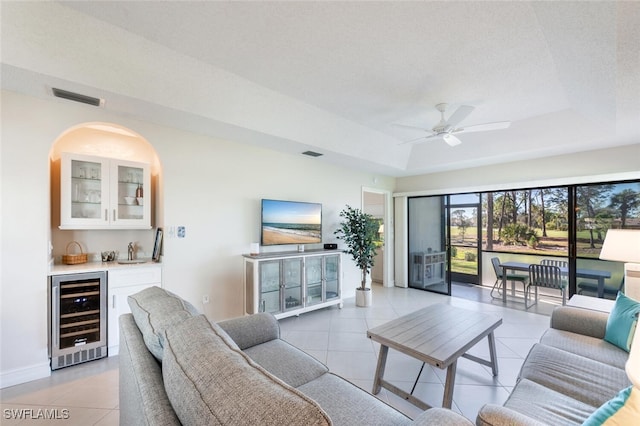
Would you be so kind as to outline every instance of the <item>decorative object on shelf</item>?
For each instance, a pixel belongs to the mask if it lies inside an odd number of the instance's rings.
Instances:
[[[117,256],[116,253],[116,251],[104,251],[102,252],[101,253],[101,257],[103,262],[110,262],[115,260]]]
[[[250,250],[250,255],[258,255],[260,251],[259,248],[259,243],[251,243]]]
[[[375,240],[377,236],[378,226],[378,222],[370,215],[365,213],[360,210],[347,205],[339,214],[344,219],[340,224],[340,226],[334,233],[338,239],[343,240],[347,247],[343,252],[352,256],[352,258],[361,272],[361,282],[360,287],[356,288],[356,306],[366,307],[372,304],[371,288],[367,288],[367,281],[370,271],[374,264],[374,260],[376,252]]]
[[[143,191],[142,184],[138,184],[138,186],[136,190],[136,198],[140,199],[143,198]],[[141,205],[143,204],[138,203]]]
[[[62,262],[69,265],[86,263],[88,258],[87,254],[83,252],[81,245],[76,241],[72,241],[67,244],[66,249],[66,253],[62,257]],[[73,244],[77,245],[78,249],[79,249],[80,253],[74,254],[69,253],[70,246]]]
[[[153,252],[152,256],[152,260],[155,262],[159,262],[160,258],[163,236],[163,230],[162,228],[158,228],[156,232],[156,233]]]

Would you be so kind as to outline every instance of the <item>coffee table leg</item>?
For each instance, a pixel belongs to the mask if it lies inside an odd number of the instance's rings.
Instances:
[[[493,377],[498,375],[498,366],[496,352],[495,340],[493,331],[491,331],[488,336],[491,365]]]
[[[381,345],[377,363],[377,366],[374,381],[372,393],[375,395],[379,393],[381,389],[381,381],[384,375],[385,368],[388,351],[389,348],[387,346]]]
[[[457,366],[457,360],[448,366],[446,376],[445,386],[444,390],[443,405],[442,403],[443,408],[448,408],[450,409],[452,405],[454,384],[455,384],[455,378]]]

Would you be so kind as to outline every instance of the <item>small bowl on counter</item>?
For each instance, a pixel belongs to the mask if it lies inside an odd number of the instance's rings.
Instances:
[[[125,195],[124,200],[125,204],[130,205],[134,205],[136,202],[136,197],[126,196]]]

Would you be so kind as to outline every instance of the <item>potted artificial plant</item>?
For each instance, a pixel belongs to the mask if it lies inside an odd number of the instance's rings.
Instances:
[[[343,252],[351,255],[354,261],[361,272],[361,281],[360,285],[356,290],[356,306],[370,306],[372,298],[371,295],[371,289],[367,287],[367,277],[374,263],[374,258],[376,254],[376,248],[375,241],[377,234],[378,224],[372,216],[347,205],[339,214],[344,220],[340,223],[340,227],[334,232],[338,239],[343,240],[347,247]]]

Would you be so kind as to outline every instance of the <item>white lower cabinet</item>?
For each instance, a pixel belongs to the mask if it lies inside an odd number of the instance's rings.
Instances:
[[[244,255],[244,272],[245,304],[246,314],[252,314],[262,312],[272,313],[278,319],[334,305],[342,306],[340,277],[341,255],[340,250],[311,250],[306,252],[293,252],[267,253],[255,255]]]
[[[152,286],[162,287],[162,269],[160,264],[151,264],[147,265],[134,265],[121,268],[111,269],[108,272],[107,283],[108,289],[107,332],[108,355],[111,356],[117,355],[119,351],[119,330],[118,319],[120,315],[131,312],[127,300],[128,296]]]

